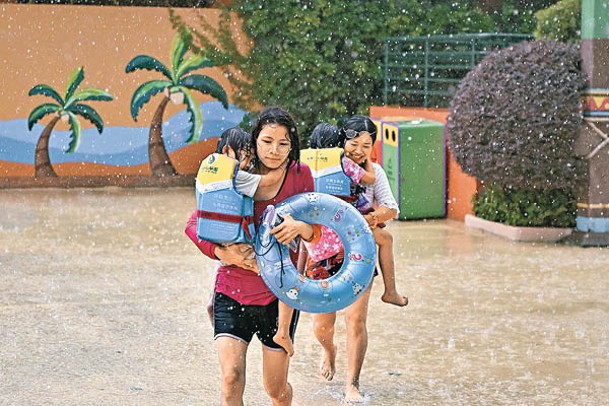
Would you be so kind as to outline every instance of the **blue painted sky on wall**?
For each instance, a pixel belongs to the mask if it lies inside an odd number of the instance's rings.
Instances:
[[[69,154],[65,153],[69,142],[69,130],[53,130],[50,141],[49,150],[51,163],[76,162],[84,162],[120,166],[132,166],[148,163],[148,136],[150,122],[137,122],[144,127],[105,127],[101,135],[94,127],[82,131],[80,144],[76,152]],[[27,119],[8,120],[0,123],[0,160],[34,165],[34,150],[39,137],[44,128],[43,124],[35,124],[31,132],[27,129]],[[211,137],[218,137],[224,130],[238,125],[242,120],[246,112],[232,105],[225,111],[220,102],[212,101],[200,105],[203,118],[203,129],[201,141]],[[168,154],[185,146],[185,142],[188,138],[190,125],[188,113],[184,110],[163,123],[163,137]],[[80,118],[83,124],[87,121]],[[62,125],[58,123],[57,128]]]

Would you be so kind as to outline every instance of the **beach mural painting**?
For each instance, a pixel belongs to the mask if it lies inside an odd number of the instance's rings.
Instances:
[[[163,98],[155,112],[150,126],[148,146],[151,170],[154,176],[176,175],[177,173],[166,151],[162,136],[163,113],[169,101],[175,104],[185,104],[191,125],[186,143],[194,143],[200,138],[203,124],[201,112],[190,90],[210,95],[219,100],[226,109],[228,109],[227,95],[223,88],[211,77],[199,74],[189,74],[193,71],[214,66],[212,61],[200,55],[192,54],[185,58],[186,54],[189,50],[189,44],[192,40],[191,34],[187,31],[175,35],[172,44],[170,58],[172,64],[170,69],[153,57],[145,55],[139,55],[132,59],[126,67],[126,73],[130,73],[140,69],[153,70],[161,73],[168,79],[147,81],[138,88],[133,95],[131,103],[131,114],[135,122],[142,106],[158,93],[163,92]]]
[[[30,114],[27,124],[30,131],[35,123],[49,114],[53,117],[41,133],[36,145],[34,161],[35,169],[35,177],[56,177],[57,175],[53,169],[49,156],[49,142],[53,129],[58,121],[68,122],[70,127],[68,148],[65,153],[72,153],[76,151],[80,143],[81,137],[81,125],[77,116],[81,116],[91,122],[100,134],[103,132],[103,122],[96,110],[80,101],[112,101],[112,97],[109,93],[97,88],[86,88],[77,92],[75,92],[84,79],[84,67],[79,67],[68,78],[65,94],[63,99],[58,92],[50,86],[45,84],[38,84],[29,91],[29,96],[41,95],[51,97],[57,103],[44,103],[36,107]]]
[[[7,68],[8,72],[23,72],[19,75],[8,74],[2,81],[12,104],[0,114],[0,187],[89,185],[100,186],[116,184],[142,186],[185,184],[193,180],[201,160],[215,149],[217,138],[227,128],[238,126],[246,115],[245,111],[229,103],[230,85],[212,61],[190,51],[190,33],[184,30],[178,35],[168,19],[168,9],[14,5],[0,5],[0,17],[11,16],[11,24],[0,28],[0,41],[7,44],[11,53],[23,48],[17,41],[29,43],[28,53],[17,54]],[[84,21],[102,21],[102,24],[86,24],[78,30],[81,38],[77,40],[62,29],[73,30],[62,23],[75,18]],[[47,33],[43,36],[29,25],[19,23],[39,14],[51,17],[41,20]],[[64,52],[50,53],[47,42],[59,44]],[[205,9],[204,18],[217,19],[217,11]],[[156,59],[159,52],[168,52],[169,60]],[[27,63],[32,57],[44,63]],[[120,35],[108,35],[115,28]],[[148,24],[150,20],[157,21],[155,27]],[[189,18],[200,18],[200,14],[194,14]],[[79,46],[69,46],[76,40]]]

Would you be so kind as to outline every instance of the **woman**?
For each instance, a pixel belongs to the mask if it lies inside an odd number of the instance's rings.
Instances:
[[[222,405],[242,405],[245,386],[246,356],[248,345],[255,333],[262,343],[263,365],[263,384],[274,405],[291,405],[292,389],[287,380],[289,357],[280,345],[272,341],[277,329],[278,300],[265,284],[259,275],[253,248],[246,244],[234,244],[226,246],[215,245],[209,242],[198,240],[196,234],[196,212],[187,223],[186,232],[208,258],[221,261],[216,280],[213,310],[214,320],[214,339],[217,347],[220,364],[222,383]],[[252,130],[253,166],[256,172],[263,175],[282,168],[288,168],[281,182],[258,188],[257,195],[261,197],[253,204],[257,228],[261,214],[268,205],[275,205],[296,194],[313,191],[314,187],[311,171],[306,165],[299,163],[299,141],[295,123],[289,113],[279,107],[265,109],[257,119]],[[312,226],[285,216],[283,222],[271,231],[280,243],[287,244],[298,236],[309,241],[314,235]],[[292,322],[292,336],[299,314],[295,312]]]
[[[352,305],[345,309],[345,314],[347,338],[347,359],[348,373],[345,391],[345,402],[359,402],[363,400],[359,387],[359,378],[367,348],[367,316],[368,306],[372,284],[367,289]],[[372,163],[374,171],[374,184],[365,186],[363,196],[365,201],[376,204],[374,211],[366,210],[365,206],[357,209],[367,212],[364,217],[374,232],[375,238],[380,247],[392,247],[393,242],[391,234],[377,229],[377,225],[396,217],[398,213],[398,206],[391,192],[387,177],[383,169],[379,165]],[[345,155],[357,164],[363,166],[370,158],[376,136],[376,125],[366,116],[356,115],[349,119],[341,131],[343,135]],[[335,370],[336,346],[334,342],[334,327],[336,319],[336,313],[314,314],[314,332],[324,351],[324,357],[321,367],[321,375],[328,381],[332,380]],[[381,266],[385,268],[394,267],[392,249],[390,259],[382,261]],[[402,306],[407,304],[407,298],[403,298],[404,302]],[[331,266],[333,261],[328,261]]]

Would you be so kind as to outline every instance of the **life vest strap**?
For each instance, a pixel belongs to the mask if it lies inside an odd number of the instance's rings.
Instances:
[[[252,236],[249,230],[249,224],[253,223],[253,216],[242,216],[223,213],[212,212],[203,210],[197,210],[197,214],[198,218],[220,221],[235,223],[240,224],[244,231],[247,237],[251,242]]]
[[[348,203],[352,203],[356,201],[357,200],[357,196],[353,196],[337,195],[333,195],[336,197]]]

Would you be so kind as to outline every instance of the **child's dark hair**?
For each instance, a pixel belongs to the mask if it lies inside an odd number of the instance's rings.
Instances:
[[[367,132],[370,134],[373,144],[376,140],[377,134],[377,129],[373,121],[369,117],[362,115],[354,115],[348,119],[340,131],[342,136],[344,140],[348,140],[353,139],[359,136],[361,132]]]
[[[255,121],[252,128],[252,146],[254,154],[254,164],[257,168],[260,163],[257,154],[257,140],[264,125],[275,124],[280,125],[286,128],[288,132],[288,137],[291,144],[291,148],[288,157],[288,169],[294,162],[299,164],[300,158],[300,148],[298,132],[297,130],[295,121],[288,111],[280,107],[266,107],[260,114]]]
[[[244,130],[238,127],[234,127],[227,130],[223,132],[220,136],[217,144],[216,153],[222,153],[225,146],[230,146],[238,157],[240,151],[249,149],[251,145],[251,135]]]
[[[327,123],[319,123],[313,130],[311,134],[309,142],[310,148],[315,149],[339,147],[343,147],[344,142],[344,138],[341,137],[337,126]]]

